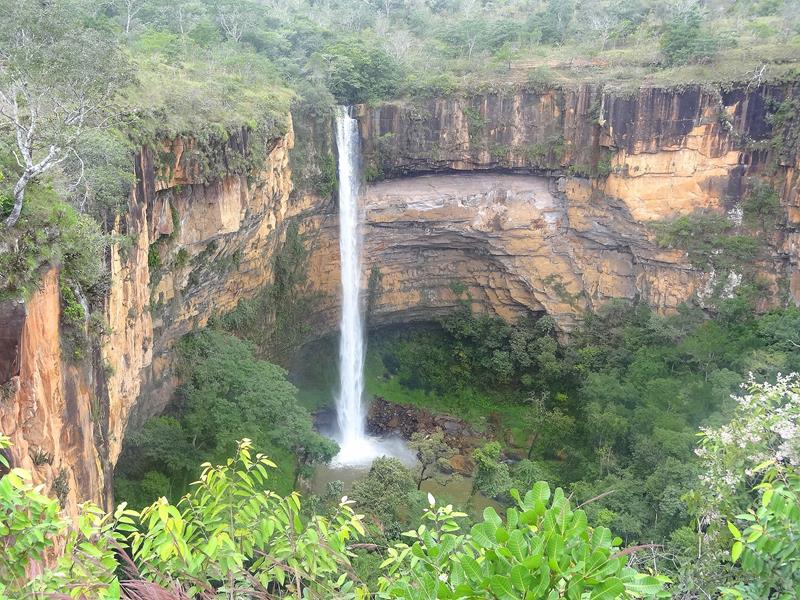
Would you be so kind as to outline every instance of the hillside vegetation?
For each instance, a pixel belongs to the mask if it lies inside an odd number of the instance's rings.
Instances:
[[[789,598],[798,591],[798,548],[795,542],[800,531],[798,460],[800,389],[796,378],[783,378],[775,385],[751,385],[745,395],[737,397],[732,421],[724,427],[703,430],[697,452],[705,476],[697,492],[703,518],[700,532],[710,549],[682,569],[673,581],[657,574],[658,561],[634,557],[643,547],[625,549],[605,526],[589,525],[594,520],[559,488],[554,491],[544,482],[535,482],[527,492],[510,491],[514,501],[502,517],[491,507],[470,527],[466,514],[439,504],[430,494],[421,524],[387,546],[360,543],[366,533],[363,515],[356,514],[346,498],[317,513],[305,511],[297,493],[281,496],[270,491],[269,469],[276,465],[253,450],[249,439],[238,442],[235,457],[218,466],[205,463],[199,481],[174,505],[163,497],[139,513],[120,505],[112,515],[84,504],[77,530],[58,515],[58,501],[43,496],[24,470],[13,469],[0,479],[0,521],[4,534],[0,541],[0,598],[40,598],[57,592],[85,598],[277,598],[559,598],[668,598],[667,585],[676,597],[694,597],[700,592],[734,598]],[[378,580],[368,583],[352,566],[362,548],[369,548],[382,562],[364,575]],[[27,572],[45,561],[57,561],[57,567]],[[66,540],[66,545],[54,548],[57,539]]]
[[[323,493],[300,496],[315,467],[336,455],[336,444],[315,431],[310,408],[325,406],[331,390],[298,389],[281,366],[306,338],[317,297],[308,293],[307,247],[296,223],[286,226],[284,244],[264,267],[273,279],[259,294],[176,343],[178,388],[165,411],[129,433],[114,475],[117,506],[108,512],[88,503],[68,518],[65,466],[47,490],[33,474],[8,463],[9,440],[0,431],[0,600],[63,598],[150,600],[365,598],[534,600],[644,598],[785,600],[800,597],[800,382],[800,332],[800,310],[787,306],[759,313],[759,297],[767,283],[754,262],[775,248],[784,213],[775,178],[769,182],[748,182],[740,220],[698,212],[653,225],[653,242],[686,257],[687,265],[716,275],[713,297],[664,317],[643,304],[614,302],[586,316],[569,339],[560,339],[552,318],[533,316],[512,323],[470,311],[470,298],[427,329],[380,331],[370,344],[367,391],[392,403],[415,405],[472,429],[474,446],[456,449],[443,430],[413,433],[408,443],[421,463],[410,469],[395,459],[379,458],[345,497],[343,482],[331,482]],[[726,88],[800,79],[800,11],[795,0],[35,0],[0,0],[0,302],[19,303],[37,292],[43,269],[58,266],[63,359],[63,369],[91,373],[91,402],[102,394],[103,378],[128,364],[92,364],[108,332],[104,316],[111,283],[109,247],[116,246],[123,261],[136,243],[126,225],[135,153],[147,149],[160,184],[173,166],[164,140],[193,139],[184,159],[196,163],[198,188],[228,173],[251,176],[296,115],[297,128],[328,122],[333,106],[522,88],[540,90],[593,83],[624,95],[642,86]],[[776,132],[753,151],[789,158],[798,142],[796,101],[791,97],[763,108],[765,126]],[[325,199],[337,189],[334,154],[323,149],[316,173],[292,164],[298,188],[308,180]],[[427,482],[457,480],[456,455],[468,490],[452,502],[421,491]],[[570,175],[609,176],[612,166],[608,154],[598,167]],[[92,414],[96,445],[108,445],[99,411]],[[145,262],[157,281],[161,257],[153,244]],[[32,463],[53,465],[52,455],[30,446]],[[218,149],[247,137],[247,148],[219,157]],[[331,376],[332,354],[310,367]],[[299,142],[291,161],[315,162]],[[375,294],[382,274],[376,265],[368,285]],[[453,294],[465,296],[466,285],[452,282]],[[725,287],[732,274],[739,279],[734,294]],[[476,511],[477,497],[490,506]]]

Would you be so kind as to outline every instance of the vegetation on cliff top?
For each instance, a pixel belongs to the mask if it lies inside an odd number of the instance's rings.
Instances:
[[[150,145],[169,164],[159,145],[164,139],[185,136],[196,140],[184,160],[194,159],[204,182],[225,171],[250,172],[274,136],[285,133],[291,103],[302,103],[303,115],[327,115],[333,103],[375,102],[393,97],[494,89],[500,83],[541,88],[590,81],[673,86],[688,83],[748,81],[752,84],[788,76],[798,61],[798,17],[791,0],[716,3],[627,0],[509,0],[482,4],[467,0],[416,0],[316,2],[193,1],[134,0],[97,3],[83,0],[19,3],[0,1],[0,92],[0,134],[4,146],[16,150],[16,157],[5,152],[0,169],[0,216],[14,220],[21,201],[17,183],[51,185],[78,213],[91,215],[107,230],[123,208],[131,181],[130,154],[140,144]],[[326,194],[336,186],[328,152],[318,157],[303,157],[319,165],[297,171]],[[16,289],[31,289],[34,270],[21,268],[10,275],[20,281]],[[218,151],[230,142],[233,148],[220,164]],[[239,148],[242,128],[248,133],[247,149]],[[15,137],[16,124],[34,135]],[[17,248],[12,239],[2,247]]]

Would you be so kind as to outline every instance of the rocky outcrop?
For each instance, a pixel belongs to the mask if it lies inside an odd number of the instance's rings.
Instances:
[[[363,286],[371,325],[431,320],[470,297],[473,307],[510,318],[533,311],[551,314],[565,333],[577,324],[582,313],[614,298],[642,299],[667,312],[708,285],[708,275],[693,269],[682,251],[660,249],[653,241],[652,222],[700,210],[737,213],[747,175],[765,177],[780,191],[784,214],[778,229],[764,234],[768,249],[759,266],[772,277],[763,296],[764,307],[780,299],[783,289],[796,301],[800,296],[800,164],[790,141],[778,153],[768,111],[798,93],[796,85],[747,87],[718,94],[691,87],[683,90],[644,89],[627,97],[595,85],[557,91],[510,91],[359,108],[366,171]],[[111,286],[102,308],[108,327],[89,364],[76,365],[61,360],[58,325],[58,286],[55,271],[46,274],[42,288],[27,304],[0,304],[0,427],[15,440],[14,464],[31,467],[48,486],[67,477],[69,505],[83,499],[110,500],[110,476],[127,431],[163,409],[178,382],[174,346],[183,335],[258,293],[272,278],[273,259],[289,222],[297,222],[309,248],[309,282],[322,299],[308,317],[317,336],[336,330],[339,306],[338,236],[335,201],[310,191],[294,191],[289,156],[294,141],[291,129],[258,151],[265,158],[257,170],[244,172],[231,159],[254,143],[245,130],[231,137],[215,164],[222,172],[206,173],[192,140],[173,140],[160,152],[142,151],[135,159],[136,184],[126,213],[114,226],[121,241],[109,251]],[[328,150],[312,152],[314,139],[299,144],[305,155],[321,160]],[[303,181],[312,181],[324,171],[308,167]],[[317,124],[302,130],[320,133]]]
[[[367,430],[370,435],[387,436],[397,435],[409,441],[414,433],[428,434],[441,430],[444,435],[444,441],[454,449],[467,453],[487,440],[481,436],[466,422],[453,416],[444,414],[436,414],[416,406],[394,403],[378,396],[370,403],[367,419]]]
[[[112,278],[125,283],[112,291],[108,304],[109,320],[113,332],[104,348],[106,361],[126,366],[111,377],[109,404],[117,409],[111,417],[111,462],[119,455],[123,431],[129,422],[134,425],[164,409],[178,381],[175,369],[174,345],[184,334],[204,326],[210,317],[233,310],[239,301],[256,295],[272,278],[272,255],[284,232],[291,211],[299,211],[301,206],[289,204],[292,187],[289,152],[293,145],[291,122],[286,136],[270,141],[264,151],[265,160],[257,173],[230,173],[209,182],[192,157],[190,140],[175,140],[159,155],[169,157],[169,164],[156,164],[156,156],[144,151],[137,163],[138,184],[132,194],[129,211],[120,227],[136,238],[124,257],[118,247],[112,256]]]
[[[409,441],[414,433],[419,433],[425,436],[440,430],[444,435],[444,441],[454,451],[446,466],[438,465],[447,472],[469,477],[473,474],[474,464],[471,452],[492,437],[477,432],[468,424],[462,420],[450,415],[432,413],[417,406],[394,403],[378,396],[370,403],[367,419],[367,430],[371,435],[388,436],[398,436]]]
[[[93,372],[89,363],[69,363],[62,356],[59,328],[60,310],[58,271],[54,268],[43,274],[41,287],[26,304],[8,303],[4,308],[3,351],[1,370],[7,378],[0,389],[0,431],[9,437],[13,445],[9,450],[10,465],[31,470],[35,483],[43,483],[47,492],[58,497],[74,516],[78,501],[92,500],[104,506],[110,497],[107,477],[100,452],[102,432],[97,420],[96,387]]]
[[[365,289],[371,309],[370,318],[375,325],[430,320],[449,312],[468,297],[476,310],[488,310],[510,320],[533,311],[552,315],[565,331],[573,327],[582,313],[614,298],[643,299],[662,310],[673,310],[693,293],[699,280],[681,252],[660,249],[653,241],[653,232],[632,216],[623,202],[593,196],[576,183],[535,176],[486,174],[432,175],[382,182],[365,189],[364,289],[372,266],[380,271],[379,289]],[[333,289],[338,276],[335,223],[321,229],[318,250],[311,255],[313,282]],[[332,320],[337,315],[336,294],[329,294],[327,309]]]
[[[108,259],[111,285],[102,306],[94,308],[103,314],[107,325],[91,359],[75,362],[62,359],[58,273],[56,267],[44,275],[41,288],[27,303],[0,302],[0,431],[12,438],[12,465],[31,469],[37,481],[62,495],[64,503],[74,515],[78,503],[89,499],[107,506],[112,500],[111,480],[126,430],[163,409],[176,385],[174,343],[187,332],[205,325],[210,317],[233,309],[240,299],[254,296],[271,278],[271,256],[285,229],[292,185],[287,155],[293,141],[291,128],[286,136],[270,142],[259,173],[225,175],[208,183],[191,155],[191,140],[176,140],[159,154],[144,149],[135,159],[136,184],[131,192],[127,212],[117,220],[113,230],[121,241],[111,247]]]
[[[367,175],[384,181],[368,189],[366,246],[383,239],[371,264],[388,271],[390,296],[411,285],[392,278],[432,282],[405,296],[413,304],[448,305],[447,284],[439,281],[448,270],[468,284],[478,303],[505,317],[521,308],[550,312],[564,331],[573,327],[583,311],[613,298],[641,298],[666,311],[712,286],[714,275],[693,270],[682,253],[659,250],[653,242],[652,223],[699,211],[741,215],[748,177],[759,177],[771,183],[780,193],[785,214],[777,231],[755,232],[767,245],[758,268],[767,276],[769,290],[762,298],[762,308],[779,301],[786,281],[792,300],[799,302],[797,252],[798,201],[796,124],[784,117],[783,129],[773,129],[771,112],[800,103],[800,85],[749,86],[722,92],[693,87],[677,90],[646,88],[627,96],[602,87],[586,85],[571,90],[507,91],[413,102],[395,102],[359,108]],[[544,233],[520,233],[542,215],[534,205],[517,202],[500,236],[486,230],[476,219],[463,219],[463,207],[452,204],[402,215],[404,201],[419,193],[418,186],[450,186],[443,180],[412,183],[406,178],[423,175],[488,171],[501,189],[504,172],[547,177],[561,212],[560,226]],[[413,266],[431,276],[408,274],[396,255],[383,249],[389,237],[420,252]],[[493,194],[486,194],[476,213],[508,210]],[[381,224],[371,222],[380,197],[387,205],[380,211]],[[492,265],[494,277],[475,269],[476,264]],[[435,254],[442,260],[437,267],[424,259]],[[453,238],[454,230],[464,230],[459,243]]]

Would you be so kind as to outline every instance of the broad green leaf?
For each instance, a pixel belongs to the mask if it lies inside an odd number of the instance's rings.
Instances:
[[[501,600],[515,600],[518,596],[515,595],[513,586],[509,578],[499,575],[494,575],[490,580],[490,588],[495,597]]]
[[[739,539],[742,537],[741,533],[739,530],[732,522],[728,521],[727,526],[734,538]]]
[[[737,562],[741,555],[744,547],[741,541],[736,541],[733,545],[731,551],[731,559],[733,563]]]
[[[590,593],[589,600],[614,600],[621,596],[625,593],[625,587],[622,581],[618,578],[612,578],[605,581],[601,584],[595,587]]]

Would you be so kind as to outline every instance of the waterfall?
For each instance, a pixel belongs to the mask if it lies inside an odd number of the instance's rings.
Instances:
[[[336,115],[336,137],[338,152],[340,257],[341,263],[342,308],[340,324],[340,389],[336,404],[341,446],[338,462],[349,464],[355,462],[364,454],[369,454],[370,442],[365,433],[365,418],[362,400],[364,385],[363,375],[364,359],[364,336],[360,304],[361,262],[361,251],[359,194],[360,174],[360,142],[357,121],[350,117],[347,107],[339,106]]]
[[[359,193],[360,181],[360,141],[357,120],[350,117],[348,108],[339,106],[336,115],[336,138],[338,153],[339,197],[339,219],[342,307],[340,322],[340,343],[339,350],[340,386],[336,403],[340,451],[333,461],[331,466],[363,468],[370,465],[374,459],[380,456],[393,456],[408,464],[414,464],[415,456],[399,438],[377,439],[366,434],[366,417],[363,405],[365,346],[360,300],[361,270],[361,245]]]

